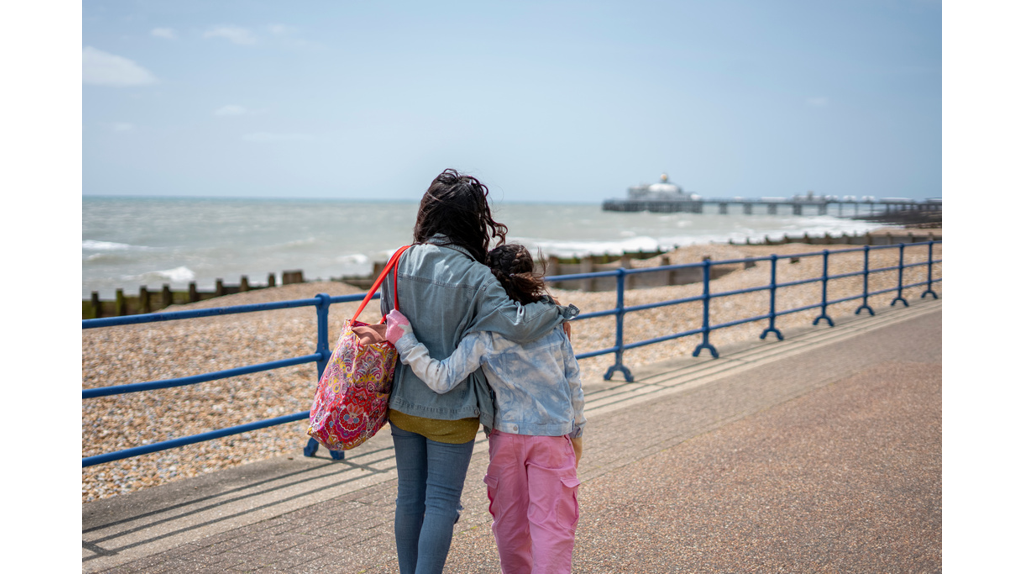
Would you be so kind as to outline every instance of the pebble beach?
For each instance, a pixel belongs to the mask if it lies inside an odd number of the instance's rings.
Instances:
[[[82,331],[83,389],[173,378],[311,354],[316,347],[316,313],[310,307]],[[317,371],[313,363],[177,388],[82,400],[82,456],[89,456],[308,410],[315,390]],[[302,456],[306,424],[302,421],[82,469],[82,503],[277,456]],[[667,255],[671,264],[700,262],[705,256],[720,261],[778,254],[778,283],[822,276],[822,258],[818,255],[791,260],[790,255],[822,251],[822,246],[791,244],[773,246],[708,244],[683,247]],[[627,314],[623,341],[627,343],[701,327],[703,305],[698,301]],[[248,292],[166,309],[172,311],[310,298],[321,292],[335,296],[362,292],[342,282],[310,282]],[[768,313],[767,290],[711,300],[710,323],[714,325]],[[573,346],[577,354],[612,347],[615,340],[615,317],[604,317],[573,322]],[[699,334],[626,351],[623,362],[631,368],[691,354],[700,341]],[[734,271],[711,282],[712,294],[768,285],[771,264],[763,260],[748,268],[739,263]],[[637,305],[701,295],[702,284],[627,290],[624,304]],[[616,305],[616,292],[551,291],[563,304],[574,303],[583,313],[611,309]],[[777,290],[777,312],[821,303],[820,281]],[[766,319],[713,331],[709,339],[716,347],[758,338],[768,323]],[[830,254],[829,275],[864,271],[863,251]],[[829,301],[863,294],[862,275],[828,281]],[[583,380],[599,380],[615,358],[610,354],[580,361]],[[329,338],[333,347],[344,320],[352,315],[359,303],[331,305]],[[820,313],[819,307],[777,318],[776,325],[784,334],[787,328],[809,325]],[[899,249],[872,250],[869,267],[876,269],[898,265]],[[870,291],[897,286],[897,270],[870,274]],[[860,297],[827,307],[832,318],[851,315],[862,303]],[[927,262],[927,246],[906,248],[904,264]],[[927,280],[926,266],[904,269],[903,285]],[[868,304],[877,309],[890,305],[896,292],[869,297]],[[380,321],[379,307],[374,301],[359,316],[365,322]],[[926,287],[905,289],[903,296],[913,305]],[[633,263],[637,267],[658,265],[657,258]],[[933,259],[942,259],[941,244],[934,245]],[[933,278],[942,278],[941,262],[933,267]],[[941,281],[931,287],[941,298]],[[849,246],[830,246],[832,252]]]

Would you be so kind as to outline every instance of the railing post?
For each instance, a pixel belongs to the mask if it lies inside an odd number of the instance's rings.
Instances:
[[[711,353],[714,359],[719,357],[718,353],[714,346],[709,343],[709,335],[710,331],[709,324],[709,314],[710,292],[709,284],[710,280],[710,270],[711,262],[709,258],[703,260],[703,291],[702,295],[703,307],[702,338],[702,342],[697,346],[693,352],[693,357],[698,357],[702,348],[707,348]]]
[[[769,305],[769,326],[760,334],[760,339],[765,339],[769,332],[775,333],[779,341],[783,340],[783,336],[779,330],[775,327],[776,309],[776,290],[777,288],[776,275],[778,255],[772,253],[771,258],[771,275],[769,287],[770,298]]]
[[[629,369],[623,365],[623,337],[624,309],[625,269],[621,267],[617,271],[617,290],[616,325],[615,364],[608,368],[604,376],[604,380],[610,380],[613,374],[617,370],[622,372],[627,382],[633,382],[634,379]]]
[[[317,318],[317,346],[316,351],[319,356],[317,363],[318,374],[317,381],[322,377],[331,355],[328,340],[329,327],[328,316],[331,296],[323,292],[314,296],[317,300],[316,306]],[[319,448],[319,444],[315,439],[310,438],[303,450],[305,456],[312,457]],[[344,459],[344,451],[329,450],[332,458],[338,460]]]
[[[316,306],[317,317],[318,335],[316,352],[321,356],[317,361],[318,375],[318,380],[322,377],[331,353],[329,346],[328,339],[329,326],[328,323],[328,315],[330,303],[330,295],[321,292],[314,297],[318,300]]]
[[[930,240],[928,243],[928,261],[927,272],[928,276],[927,285],[927,290],[921,294],[921,298],[925,298],[926,295],[930,293],[934,299],[938,298],[936,293],[932,289],[931,285],[933,280],[932,276],[933,256],[933,247],[934,241]]]
[[[909,306],[908,302],[902,297],[904,260],[904,252],[905,244],[901,243],[899,246],[899,259],[898,280],[897,295],[890,304],[890,306],[894,306],[898,300],[904,303],[905,307]]]
[[[829,250],[826,249],[822,251],[823,257],[822,295],[821,314],[816,318],[815,318],[812,324],[816,326],[821,319],[825,319],[828,323],[830,327],[834,327],[834,322],[827,314],[827,292],[828,270],[828,260]]]
[[[875,313],[868,303],[868,295],[869,291],[868,287],[869,267],[869,253],[870,247],[866,244],[864,247],[864,269],[863,273],[864,277],[863,301],[861,306],[859,306],[855,312],[855,315],[859,315],[862,310],[866,309],[872,317]]]

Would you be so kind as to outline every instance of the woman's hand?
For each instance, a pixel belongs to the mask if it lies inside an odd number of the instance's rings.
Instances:
[[[386,331],[386,339],[393,344],[396,344],[400,338],[406,334],[414,332],[407,318],[401,313],[397,309],[393,309],[386,317],[387,328]]]
[[[583,447],[583,437],[570,438],[576,459],[576,468],[578,469],[579,462],[582,457]]]

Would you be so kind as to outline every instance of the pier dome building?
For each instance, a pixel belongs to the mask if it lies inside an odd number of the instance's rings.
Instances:
[[[668,175],[663,172],[658,183],[650,184],[644,184],[628,187],[628,196],[630,200],[692,200],[692,194],[684,191],[682,187],[670,181]]]

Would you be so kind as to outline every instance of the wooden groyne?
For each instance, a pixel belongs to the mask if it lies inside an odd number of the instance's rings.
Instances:
[[[149,292],[146,286],[139,287],[139,295],[133,296],[126,295],[119,288],[114,301],[100,300],[97,292],[93,292],[91,299],[83,300],[83,319],[117,316],[154,312],[176,304],[184,304],[236,293],[277,286],[275,275],[270,273],[265,285],[252,285],[244,275],[238,285],[225,285],[221,279],[216,279],[216,288],[212,291],[199,291],[193,281],[187,290],[173,291],[166,283],[161,291]],[[859,234],[785,235],[777,240],[766,236],[761,240],[747,238],[742,244],[729,240],[729,245],[780,245],[794,243],[818,246],[837,245],[893,245],[901,243],[914,243],[941,239],[941,231],[919,231],[900,229],[895,232],[890,231]],[[650,252],[638,251],[617,255],[603,254],[563,258],[552,256],[546,259],[545,276],[577,274],[635,268],[634,262],[660,258],[657,267],[670,265],[668,251],[659,250]],[[703,280],[701,268],[692,268],[659,271],[625,276],[626,289],[638,289],[695,283]],[[548,282],[554,288],[589,292],[612,291],[616,289],[616,277],[600,277],[587,279]],[[381,273],[386,262],[377,261],[370,275],[333,277],[329,280],[343,282],[364,290],[371,287],[376,277]],[[710,268],[712,280],[737,270],[747,268],[753,264],[738,264],[729,266],[717,265]],[[281,285],[305,282],[302,270],[283,271]],[[642,264],[643,268],[651,268],[650,264]]]
[[[914,243],[935,240],[941,240],[941,231],[937,234],[931,231],[927,232],[908,230],[899,230],[895,233],[890,231],[882,232],[877,231],[864,234],[849,234],[843,233],[834,235],[827,232],[820,236],[811,236],[807,233],[791,236],[784,234],[782,238],[773,240],[768,235],[761,241],[748,239],[743,243],[736,243],[730,239],[729,244],[758,245],[779,245],[793,243],[800,243],[810,245],[893,245],[901,243]]]
[[[567,275],[611,271],[621,268],[630,269],[635,267],[634,262],[659,257],[659,266],[670,266],[670,257],[661,251],[652,253],[639,252],[633,253],[625,253],[620,257],[612,257],[608,255],[590,255],[580,258],[565,258],[549,257],[546,262],[545,276]],[[703,281],[702,268],[690,268],[650,272],[625,276],[625,289],[637,289],[694,283]],[[617,287],[617,277],[612,276],[575,280],[549,281],[548,285],[553,288],[589,292],[614,291]],[[739,269],[738,265],[732,266],[717,266],[711,268],[711,279],[715,279]],[[650,269],[650,264],[641,266]]]
[[[146,286],[140,286],[138,295],[125,295],[123,289],[116,289],[115,300],[100,300],[98,292],[93,291],[90,299],[83,300],[82,311],[82,319],[121,316],[154,312],[176,304],[186,304],[231,294],[274,287],[277,283],[275,274],[270,273],[266,284],[250,284],[247,276],[242,275],[237,285],[227,285],[220,279],[216,279],[215,288],[211,291],[198,290],[195,282],[190,282],[187,290],[172,290],[168,284],[163,285],[162,290],[150,292]],[[304,282],[302,270],[282,271],[282,285]]]
[[[939,228],[942,224],[942,214],[941,210],[895,210],[869,215],[855,216],[851,219],[871,221],[881,223],[908,226],[912,226],[916,228]]]

